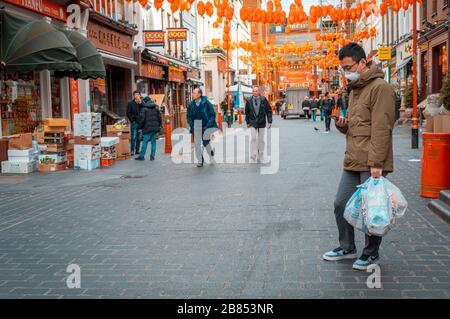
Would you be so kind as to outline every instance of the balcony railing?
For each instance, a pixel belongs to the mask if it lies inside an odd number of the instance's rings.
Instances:
[[[90,0],[90,3],[95,12],[96,12],[113,20],[117,21],[121,21],[125,20],[127,5],[127,0]]]

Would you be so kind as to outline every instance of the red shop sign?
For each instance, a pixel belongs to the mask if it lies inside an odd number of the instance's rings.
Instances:
[[[66,9],[62,6],[58,4],[51,1],[45,0],[6,0],[4,1],[27,9],[41,14],[49,17],[64,21],[67,19]]]

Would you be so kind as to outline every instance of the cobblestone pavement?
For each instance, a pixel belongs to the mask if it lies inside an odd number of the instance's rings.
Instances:
[[[217,164],[199,169],[190,164],[176,165],[164,154],[161,139],[156,162],[121,161],[113,168],[87,172],[68,171],[50,174],[33,174],[29,176],[0,176],[0,298],[287,298],[450,298],[450,226],[426,209],[427,200],[420,197],[420,162],[408,161],[421,158],[421,150],[410,150],[410,130],[406,127],[396,127],[394,140],[396,172],[388,177],[404,192],[410,205],[405,217],[398,221],[399,226],[384,238],[380,250],[383,289],[369,289],[366,284],[368,273],[352,270],[350,262],[325,262],[320,258],[323,253],[338,246],[337,233],[332,207],[341,171],[345,138],[334,130],[329,135],[314,131],[315,126],[323,130],[323,123],[312,123],[302,119],[281,120],[277,116],[274,127],[280,127],[280,169],[276,175],[260,175],[257,164]],[[81,267],[81,289],[67,289],[67,266],[74,263]],[[357,231],[358,250],[362,250],[363,236]]]

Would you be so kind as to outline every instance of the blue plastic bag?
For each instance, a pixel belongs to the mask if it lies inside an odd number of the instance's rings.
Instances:
[[[350,224],[368,235],[384,236],[394,225],[396,217],[403,217],[407,208],[407,201],[396,186],[383,177],[377,179],[370,177],[367,181],[362,184],[357,186],[357,190],[347,203],[345,208],[344,217]]]

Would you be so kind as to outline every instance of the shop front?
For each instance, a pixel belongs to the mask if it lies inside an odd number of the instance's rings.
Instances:
[[[446,32],[445,26],[442,25],[419,38],[419,41],[421,69],[420,75],[422,92],[429,94],[433,94],[438,93],[442,87],[448,72],[448,32]]]
[[[55,75],[55,71],[68,70],[77,64],[76,53],[62,56],[58,56],[63,50],[60,46],[67,45],[67,40],[59,30],[64,24],[66,17],[65,8],[49,1],[42,1],[41,6],[34,6],[28,2],[9,0],[1,11],[2,27],[1,39],[3,48],[9,48],[9,53],[2,51],[1,58],[4,65],[0,70],[0,136],[5,136],[33,132],[45,117],[70,117],[70,105],[68,99],[63,98],[68,95],[68,80]],[[45,38],[53,38],[53,43],[39,43],[40,48],[46,47],[52,51],[47,58],[35,52],[31,54],[31,58],[37,59],[34,65],[25,65],[28,55],[21,59],[13,57],[19,57],[17,53],[21,50],[18,46],[18,41],[22,42],[31,40],[27,35],[22,27],[32,23]],[[47,21],[48,26],[42,24],[45,17],[52,18]],[[61,60],[59,66],[53,63],[56,58]],[[8,37],[9,32],[16,35],[15,39]],[[33,43],[25,43],[25,47],[30,47]],[[59,40],[64,42],[55,43]],[[13,45],[9,46],[13,40]],[[13,52],[16,47],[17,51]]]
[[[115,25],[109,23],[102,17],[94,12],[92,12],[87,27],[87,31],[88,37],[95,45],[102,57],[106,71],[106,75],[105,79],[89,80],[90,108],[91,111],[102,110],[110,111],[122,117],[126,116],[126,107],[127,103],[132,97],[132,84],[137,64],[134,60],[132,41],[132,36],[138,32],[128,27]]]
[[[137,59],[138,63],[138,71],[136,75],[136,82],[137,88],[143,95],[158,94],[165,94],[166,90],[167,81],[168,75],[168,60],[160,59],[147,53],[145,51],[138,55]]]
[[[168,79],[169,82],[168,87],[168,95],[167,93],[168,101],[169,113],[173,116],[173,120],[172,127],[177,128],[182,126],[181,114],[186,112],[187,106],[185,104],[185,100],[186,102],[184,88],[186,82],[185,71],[179,67],[174,66],[170,66],[168,70],[169,74]]]

